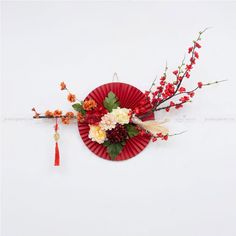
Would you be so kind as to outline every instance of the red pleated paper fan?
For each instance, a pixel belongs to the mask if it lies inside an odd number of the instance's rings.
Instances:
[[[90,98],[96,100],[97,104],[102,105],[104,100],[108,93],[112,91],[119,99],[120,107],[133,109],[138,106],[139,102],[145,98],[145,96],[140,90],[133,86],[125,83],[117,82],[111,82],[113,83],[108,83],[100,86],[96,88],[91,92],[89,94],[86,98]],[[126,160],[135,156],[141,152],[148,144],[151,138],[147,136],[136,135],[135,137],[128,139],[120,154],[116,157],[115,161]],[[107,152],[106,151],[106,147],[91,140],[88,136],[89,132],[89,128],[88,124],[79,123],[78,126],[81,137],[84,142],[91,151],[98,156],[107,160],[111,160]],[[154,114],[152,114],[144,119],[146,120],[154,120]]]

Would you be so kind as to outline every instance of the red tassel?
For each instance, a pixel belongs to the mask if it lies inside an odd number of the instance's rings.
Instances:
[[[55,144],[55,155],[54,166],[59,166],[60,164],[60,157],[58,144],[59,136],[60,138],[58,131],[58,120],[56,117],[56,123],[54,128],[55,130],[54,138],[56,146]]]
[[[60,164],[60,155],[59,151],[58,142],[56,142],[55,151],[55,157],[54,166],[59,166]]]

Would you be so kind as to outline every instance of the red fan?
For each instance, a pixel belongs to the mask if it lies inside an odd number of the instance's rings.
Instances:
[[[146,97],[140,90],[133,86],[125,83],[115,82],[111,82],[113,83],[108,83],[100,86],[93,90],[86,98],[90,98],[95,100],[99,105],[102,105],[104,99],[108,94],[111,90],[119,99],[120,107],[123,107],[133,109],[138,106],[141,100],[142,100]],[[143,150],[148,144],[151,137],[138,135],[138,136],[128,139],[120,154],[116,157],[116,161],[126,160],[135,156]],[[106,147],[91,140],[88,136],[89,130],[89,126],[86,124],[82,124],[78,124],[79,131],[83,141],[92,152],[98,156],[107,160],[111,160],[109,156],[106,151]],[[145,118],[145,120],[154,120],[154,114],[152,113],[151,115]]]

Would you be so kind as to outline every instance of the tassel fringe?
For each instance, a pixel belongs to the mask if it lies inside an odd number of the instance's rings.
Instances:
[[[55,129],[54,137],[55,143],[55,155],[54,166],[60,166],[60,155],[59,150],[58,141],[60,137],[58,131],[58,120],[56,117],[56,122],[55,126],[54,130]]]
[[[56,142],[55,149],[55,157],[54,166],[60,166],[60,155],[59,151],[58,142]]]

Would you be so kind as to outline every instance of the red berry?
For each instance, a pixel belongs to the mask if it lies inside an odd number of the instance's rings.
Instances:
[[[188,65],[186,65],[187,72],[188,70],[189,72],[192,68],[192,64]]]
[[[176,70],[172,72],[174,73],[172,74],[177,75],[178,74],[178,70]]]
[[[163,138],[163,140],[167,141],[168,139],[168,135],[164,135]]]
[[[183,107],[183,105],[181,104],[176,104],[175,108],[178,109]]]
[[[194,92],[189,92],[188,94],[191,98],[196,94]]]
[[[156,95],[157,97],[158,92],[156,91],[151,94],[155,97]],[[144,104],[139,103],[142,105]]]
[[[180,87],[179,90],[180,93],[182,93],[186,91],[187,90],[183,87]]]
[[[192,57],[190,60],[190,61],[192,65],[195,64],[196,64],[196,59]]]
[[[199,59],[199,55],[198,52],[197,53],[195,50],[194,55],[197,59]]]
[[[182,103],[189,101],[189,97],[188,96],[184,96],[180,98],[179,101],[184,102]]]
[[[162,86],[158,86],[157,89],[158,93],[161,93],[163,91],[163,87]]]
[[[195,46],[198,48],[201,48],[201,45],[197,42],[195,42]]]
[[[203,84],[202,82],[198,82],[198,88],[202,88]]]
[[[162,80],[160,83],[161,86],[164,86],[166,82]]]
[[[190,76],[189,72],[186,72],[186,78],[189,78]]]
[[[191,48],[188,48],[188,53],[191,53],[193,49],[193,47],[189,47]]]
[[[158,138],[154,137],[152,138],[152,142],[154,142],[158,140],[156,139]]]

